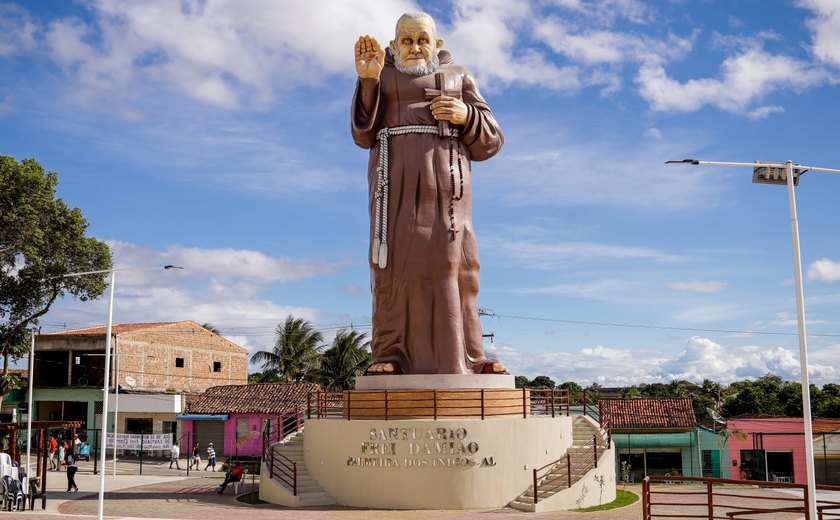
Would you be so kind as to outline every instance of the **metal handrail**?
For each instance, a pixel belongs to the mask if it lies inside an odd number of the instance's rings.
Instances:
[[[282,417],[276,418],[276,428],[272,431],[272,422],[268,421],[263,431],[263,460],[267,466],[270,478],[275,479],[284,485],[292,491],[293,496],[297,496],[297,463],[279,451],[278,444],[290,436],[295,434],[302,429],[299,419],[300,412],[295,413],[296,421],[292,430],[291,423]]]
[[[394,390],[375,390],[360,392],[315,392],[307,398],[307,414],[309,418],[339,418],[350,420],[410,418],[420,416],[436,419],[450,417],[477,417],[483,419],[490,417],[520,415],[524,418],[531,416],[570,416],[569,393],[567,389],[523,389],[515,394],[509,391],[497,392],[491,389],[473,390],[474,397],[463,397],[471,391],[436,390],[418,391],[416,397],[411,396],[412,391]],[[393,395],[401,395],[399,400],[392,399]]]
[[[749,480],[741,480],[705,477],[646,476],[642,482],[642,519],[647,520],[663,516],[655,510],[655,506],[673,505],[674,495],[691,495],[706,494],[706,502],[686,504],[700,509],[695,514],[690,510],[683,510],[680,516],[688,518],[701,518],[712,519],[723,518],[722,514],[731,519],[749,515],[755,516],[785,512],[802,513],[806,520],[810,520],[807,504],[810,491],[807,484]],[[820,520],[825,515],[836,516],[823,511],[840,509],[840,503],[817,499],[822,503],[817,507]],[[757,488],[768,490],[802,490],[802,496],[764,494],[756,495],[754,491]],[[652,488],[651,483],[669,483],[696,484],[705,486],[705,492],[696,490],[696,486],[663,486],[663,488]],[[840,486],[816,485],[817,491],[840,491]],[[669,495],[666,502],[657,502],[655,495]],[[749,489],[748,493],[740,493],[736,490],[738,486]],[[790,506],[784,502],[797,502],[802,505]],[[774,502],[778,502],[780,507],[766,507]],[[733,500],[738,501],[738,505],[726,503]],[[748,502],[755,501],[755,506]],[[721,485],[728,486],[721,489]],[[720,511],[726,509],[732,511]]]
[[[533,470],[534,505],[539,502],[539,487],[557,482],[565,477],[567,481],[567,489],[581,479],[572,479],[572,469],[576,470],[580,475],[584,475],[592,469],[597,468],[598,461],[601,455],[610,448],[611,444],[606,443],[610,434],[601,427],[593,436],[592,441],[569,450],[560,458],[541,467]],[[549,477],[555,469],[565,460],[565,474],[559,472],[553,477]],[[591,452],[594,452],[594,458],[589,458]],[[599,448],[604,449],[599,453]],[[545,471],[543,475],[539,474]]]
[[[541,481],[543,486],[556,482],[565,476],[561,473],[552,478],[548,478],[552,471],[565,459],[566,469],[567,489],[580,479],[572,480],[572,469],[576,469],[580,475],[586,474],[592,469],[597,468],[598,461],[603,451],[599,453],[599,447],[605,451],[611,449],[611,423],[609,415],[605,413],[601,404],[592,393],[584,390],[583,399],[583,414],[597,421],[600,429],[593,435],[592,441],[568,451],[561,458],[551,462],[542,467],[533,470],[534,505],[539,502],[539,487]],[[544,475],[540,476],[540,472],[550,469]],[[589,451],[593,452],[593,458],[589,458]],[[573,456],[576,456],[574,466],[572,460]],[[581,463],[582,460],[587,460],[590,462]]]

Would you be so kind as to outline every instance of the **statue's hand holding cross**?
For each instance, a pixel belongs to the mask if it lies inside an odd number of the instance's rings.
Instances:
[[[463,125],[467,123],[468,110],[466,104],[460,99],[461,95],[459,90],[449,90],[445,88],[445,78],[444,73],[440,72],[436,74],[436,89],[426,89],[426,99],[431,98],[431,102],[430,107],[434,118],[439,121],[447,121],[459,125]]]

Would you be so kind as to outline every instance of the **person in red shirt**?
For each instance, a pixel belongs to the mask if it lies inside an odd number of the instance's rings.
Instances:
[[[241,480],[244,474],[244,469],[238,461],[235,466],[226,476],[223,482],[220,486],[222,488],[217,492],[222,495],[228,483],[237,482]]]
[[[49,459],[50,469],[54,470],[57,469],[56,461],[57,443],[55,437],[51,436],[49,443]]]

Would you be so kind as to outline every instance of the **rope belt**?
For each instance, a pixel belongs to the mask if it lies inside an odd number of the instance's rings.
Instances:
[[[390,136],[410,134],[440,134],[439,126],[423,125],[404,125],[406,126],[386,127],[378,131],[376,139],[380,141],[379,158],[377,168],[377,182],[375,194],[374,227],[372,245],[372,262],[382,269],[387,267],[388,250],[387,245],[388,213],[389,185],[388,175],[389,169],[389,144]],[[450,226],[450,235],[453,240],[456,232],[454,221],[454,202],[461,199],[463,195],[463,181],[461,157],[458,153],[458,169],[460,181],[460,193],[455,195],[455,173],[454,162],[455,145],[459,136],[458,128],[450,127],[448,135],[450,142],[449,150],[451,195],[449,208]]]

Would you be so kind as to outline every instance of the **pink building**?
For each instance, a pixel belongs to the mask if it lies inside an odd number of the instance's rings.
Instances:
[[[735,418],[727,421],[727,430],[731,432],[728,442],[729,461],[732,478],[786,482],[807,483],[804,429],[803,418],[783,417],[779,418]],[[745,435],[747,439],[738,439],[738,432]]]
[[[262,433],[267,422],[271,421],[273,431],[277,423],[293,430],[300,424],[306,411],[308,395],[320,389],[317,384],[262,383],[245,385],[231,385],[212,387],[189,403],[185,413],[176,417],[183,425],[180,441],[182,452],[186,456],[190,455],[193,442],[198,442],[201,459],[206,462],[206,450],[211,441],[218,457],[242,456],[260,456],[262,452]]]

